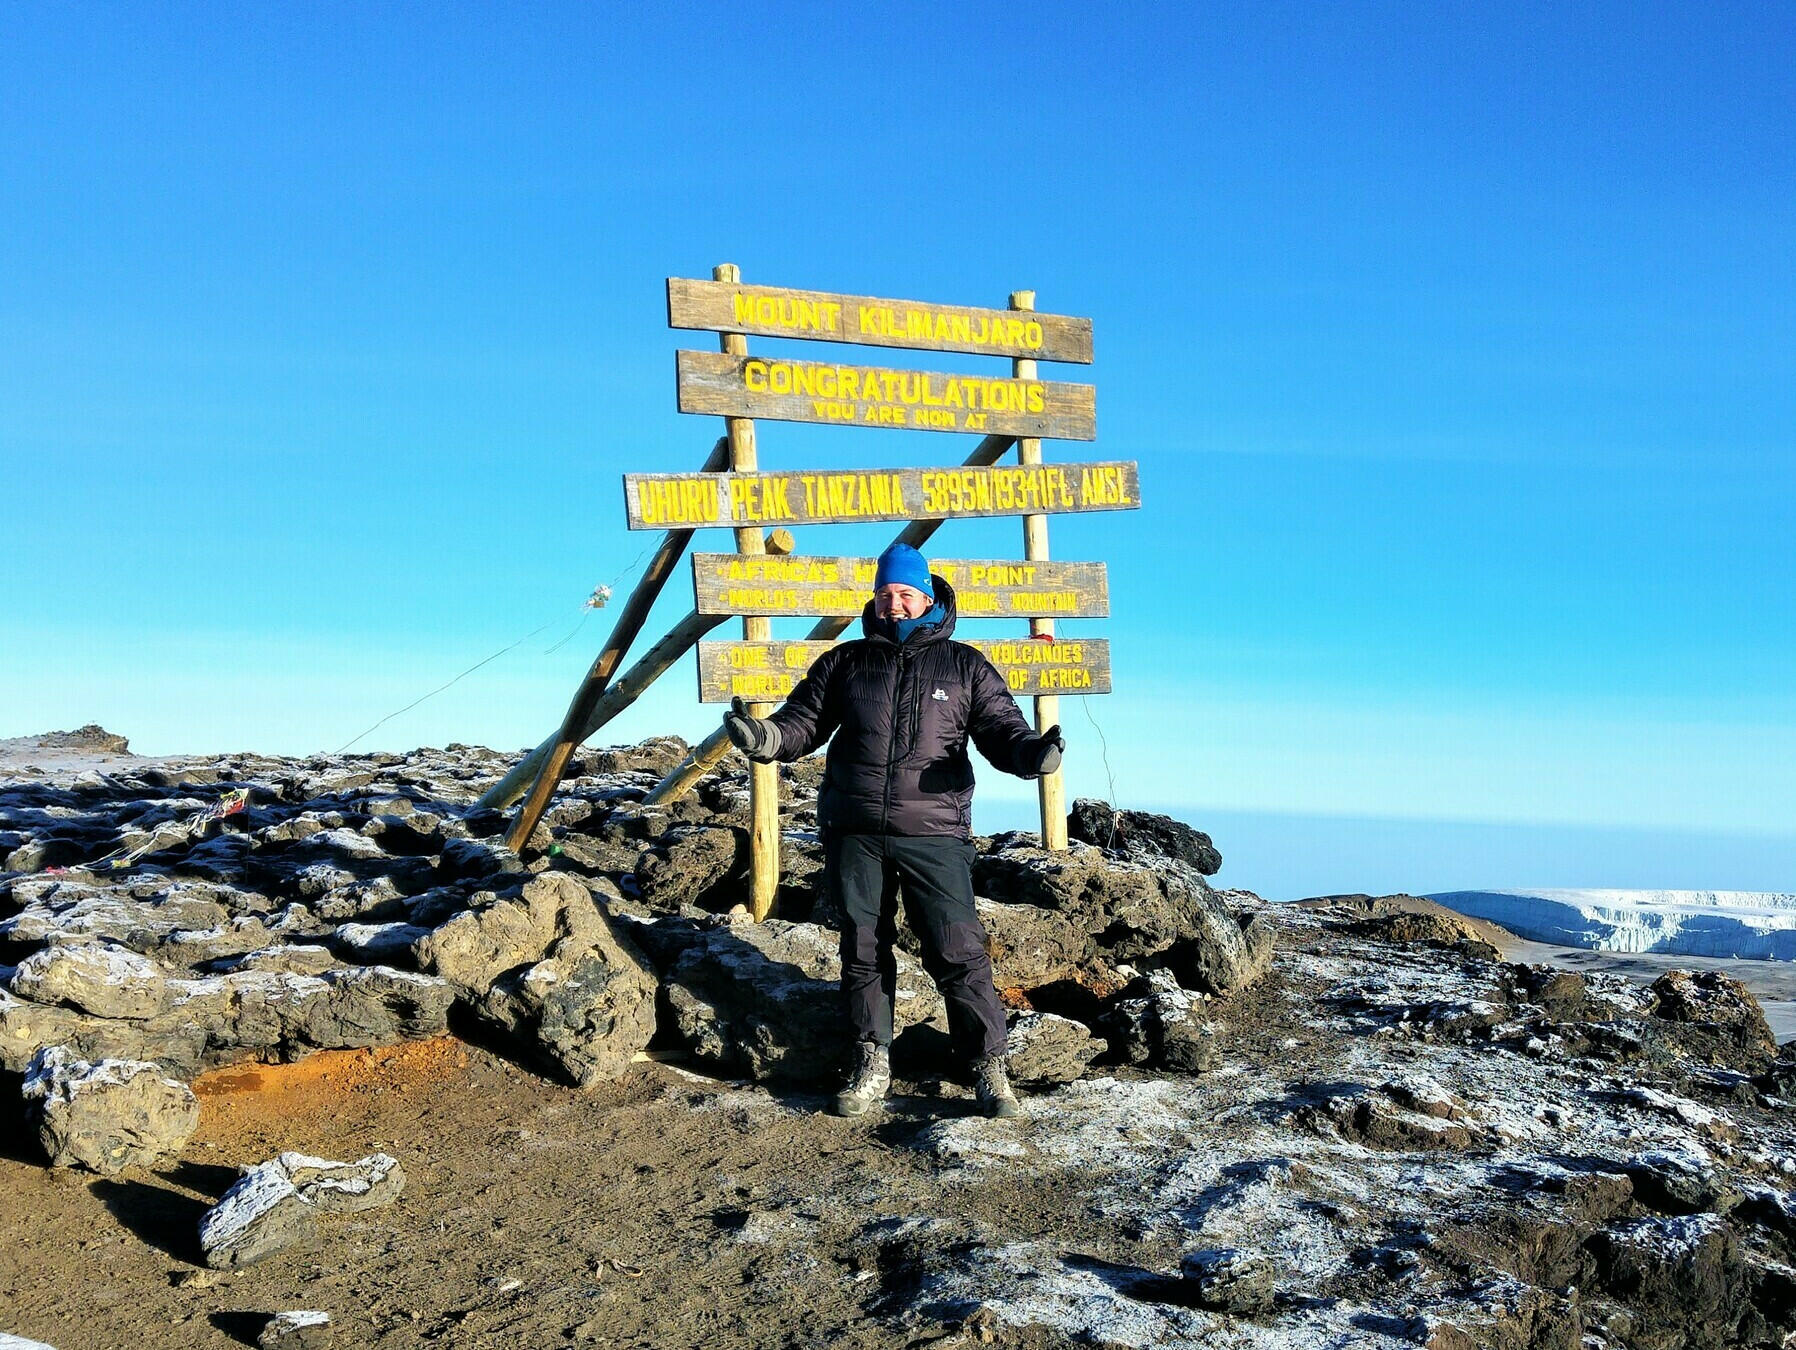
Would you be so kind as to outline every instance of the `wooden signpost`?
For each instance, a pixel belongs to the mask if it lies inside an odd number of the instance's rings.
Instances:
[[[1093,386],[1022,379],[957,375],[799,360],[725,356],[693,351],[675,353],[679,411],[744,416],[787,421],[949,432],[1005,433],[1077,440],[1096,439]]]
[[[507,841],[518,848],[531,836],[575,746],[696,642],[701,702],[746,701],[753,716],[767,716],[870,600],[876,558],[788,555],[796,525],[905,521],[898,540],[919,547],[949,518],[1021,516],[1023,559],[934,559],[930,566],[954,586],[961,620],[1028,620],[1028,637],[957,636],[990,659],[1015,695],[1033,697],[1038,731],[1058,721],[1059,694],[1110,692],[1110,652],[1106,640],[1055,635],[1054,621],[1109,615],[1108,573],[1102,563],[1050,561],[1046,521],[1050,514],[1137,509],[1141,501],[1137,466],[1120,460],[1045,464],[1041,439],[1095,440],[1094,387],[1039,379],[1037,361],[1088,362],[1093,358],[1090,320],[1035,312],[1032,292],[1014,292],[1005,310],[749,285],[726,263],[709,280],[668,279],[669,326],[719,332],[720,352],[678,351],[675,382],[680,411],[723,416],[726,434],[701,472],[624,474],[628,528],[664,531],[661,548],[556,734],[487,794],[489,805],[514,801],[535,764],[541,765]],[[758,462],[756,419],[976,434],[984,438],[961,466],[762,472]],[[1005,375],[957,374],[749,354],[749,335],[1001,357],[1011,364]],[[693,554],[694,609],[611,689],[611,677],[692,530],[732,528],[737,552]],[[751,765],[751,911],[758,920],[770,914],[777,887],[779,832],[775,765]],[[720,730],[704,740],[645,799],[659,805],[684,794],[729,748]],[[1043,843],[1050,848],[1066,847],[1064,783],[1058,771],[1039,780]],[[806,639],[774,639],[773,616],[818,616]],[[742,617],[741,641],[697,641],[727,617]],[[995,462],[1014,443],[1018,464]]]
[[[1084,463],[750,473],[623,474],[628,528],[635,530],[690,529],[711,526],[826,524],[1125,510],[1139,506],[1138,467],[1129,461]]]
[[[696,613],[711,615],[769,614],[860,616],[870,599],[877,568],[877,558],[800,556],[751,558],[736,554],[693,554],[692,559]],[[1046,614],[1064,617],[1107,617],[1109,610],[1107,570],[1103,563],[1034,563],[1011,560],[931,559],[930,570],[952,584],[961,618],[1025,617]]]
[[[788,697],[814,661],[837,644],[827,641],[802,640],[757,642],[699,642],[699,701],[723,704],[738,696],[748,700],[782,700]],[[957,639],[982,652],[1004,677],[1016,697],[1060,692],[1098,694],[1111,692],[1108,641],[1100,639],[1037,641],[1030,639]]]
[[[1092,327],[1089,319],[888,299],[670,277],[667,283],[669,326],[781,338],[842,342],[860,345],[957,352],[1073,363],[1092,362]]]

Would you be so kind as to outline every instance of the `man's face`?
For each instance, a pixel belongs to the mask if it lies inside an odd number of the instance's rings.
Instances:
[[[919,618],[931,608],[933,601],[923,592],[911,586],[893,583],[880,587],[874,593],[875,612],[879,618],[889,620]]]

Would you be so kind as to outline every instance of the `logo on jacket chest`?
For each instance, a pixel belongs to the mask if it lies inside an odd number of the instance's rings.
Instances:
[[[930,696],[932,700],[943,702],[947,701],[948,696],[944,690],[937,686],[932,692]]]

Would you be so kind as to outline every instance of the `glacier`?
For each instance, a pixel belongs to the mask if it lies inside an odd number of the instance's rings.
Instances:
[[[1541,890],[1465,890],[1429,894],[1426,898],[1468,916],[1490,921],[1527,940],[1586,949],[1634,953],[1662,953],[1722,958],[1796,960],[1796,893],[1673,890],[1545,889]]]

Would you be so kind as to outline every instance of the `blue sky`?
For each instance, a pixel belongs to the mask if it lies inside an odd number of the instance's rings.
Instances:
[[[13,503],[0,646],[0,736],[100,720],[145,752],[330,750],[523,635],[542,631],[356,745],[532,744],[553,728],[611,617],[579,610],[593,584],[628,580],[651,536],[624,531],[619,473],[696,468],[720,428],[674,411],[673,350],[708,342],[664,327],[663,280],[736,261],[749,281],[983,305],[1032,286],[1043,308],[1093,317],[1098,362],[1043,372],[1098,385],[1099,442],[1048,453],[1140,461],[1144,510],[1055,521],[1055,555],[1109,562],[1115,617],[1075,629],[1112,638],[1117,694],[1065,705],[1072,790],[1175,811],[1218,834],[1230,881],[1275,893],[1528,884],[1796,888],[1796,512],[1795,11],[1786,5],[1177,6],[532,6],[12,6],[0,21],[0,453]],[[951,463],[961,438],[765,424],[768,467]],[[615,739],[713,725],[683,666],[616,725]],[[1018,552],[1016,521],[955,523],[938,538],[957,555]],[[1028,789],[986,776],[982,824],[1023,823]],[[815,552],[874,549],[884,534],[830,526],[800,541]],[[675,584],[650,622],[658,630],[688,606]],[[974,370],[994,363],[916,355],[914,366]]]

